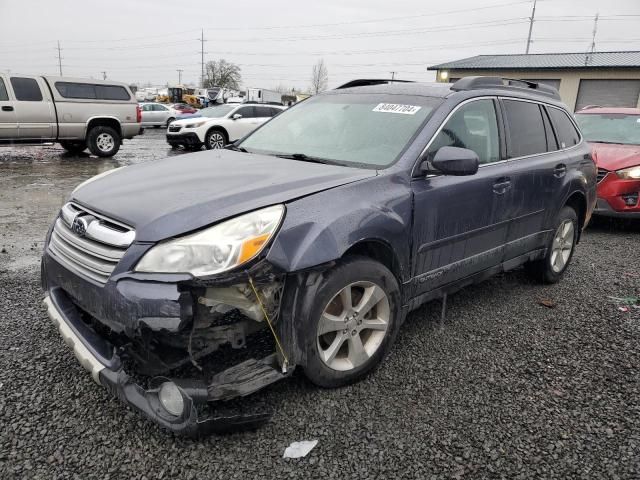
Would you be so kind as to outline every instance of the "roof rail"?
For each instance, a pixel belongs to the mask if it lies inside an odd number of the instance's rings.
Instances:
[[[525,90],[533,90],[537,93],[548,96],[558,100],[562,100],[557,89],[551,86],[545,84],[533,82],[528,80],[507,78],[490,76],[470,76],[464,77],[457,81],[451,86],[451,90],[458,91],[462,91],[482,89],[505,89],[510,90],[514,89]]]
[[[335,88],[338,89],[342,89],[356,87],[364,86],[379,85],[395,83],[415,83],[412,81],[407,80],[389,79],[355,79]]]

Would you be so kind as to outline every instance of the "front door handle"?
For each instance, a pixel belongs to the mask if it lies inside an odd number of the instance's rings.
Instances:
[[[511,187],[511,182],[509,178],[505,177],[498,179],[493,185],[493,192],[496,194],[501,195],[507,192]]]
[[[567,166],[564,164],[559,164],[555,166],[554,171],[554,176],[558,178],[562,177],[566,174],[567,170]]]
[[[14,110],[13,106],[2,106],[2,111],[7,111],[7,112],[11,111],[15,111]]]

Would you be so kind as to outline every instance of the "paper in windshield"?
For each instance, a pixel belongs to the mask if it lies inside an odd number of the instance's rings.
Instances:
[[[407,105],[399,104],[383,103],[379,103],[373,110],[374,112],[393,113],[402,114],[413,115],[417,112],[422,108],[421,106]]]

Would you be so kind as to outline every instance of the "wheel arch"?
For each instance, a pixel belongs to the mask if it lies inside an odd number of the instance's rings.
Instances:
[[[341,258],[353,255],[358,255],[367,257],[379,262],[391,271],[400,285],[403,283],[403,270],[399,259],[388,242],[377,238],[370,238],[357,241],[344,252]]]
[[[107,117],[102,116],[98,117],[93,117],[88,120],[85,135],[86,137],[93,127],[104,126],[112,128],[122,137],[123,134],[120,121],[115,117]]]
[[[206,139],[208,135],[211,130],[218,130],[222,132],[226,136],[227,142],[231,142],[228,131],[222,126],[220,125],[213,125],[208,127],[207,128],[204,140],[206,143]]]
[[[581,237],[582,230],[584,226],[586,221],[587,209],[587,202],[586,195],[581,191],[577,190],[570,193],[563,205],[564,206],[569,206],[574,209],[578,217],[578,237],[577,242],[579,242]]]

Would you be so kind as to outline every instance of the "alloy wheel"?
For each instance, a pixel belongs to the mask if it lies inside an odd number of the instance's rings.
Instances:
[[[224,138],[222,134],[218,132],[213,132],[209,135],[208,139],[208,143],[211,149],[220,149],[224,147]]]
[[[572,252],[574,244],[574,225],[572,220],[568,219],[562,222],[556,231],[552,244],[550,261],[552,269],[556,273],[562,272],[568,262]]]
[[[100,133],[96,139],[96,145],[100,151],[104,152],[108,152],[112,150],[115,146],[115,141],[112,135],[105,133]]]
[[[325,365],[334,370],[345,371],[356,369],[366,363],[376,352],[380,347],[388,331],[390,318],[390,308],[388,296],[380,286],[368,281],[360,281],[348,285],[336,294],[326,306],[321,315],[317,330],[317,346],[320,358]]]

